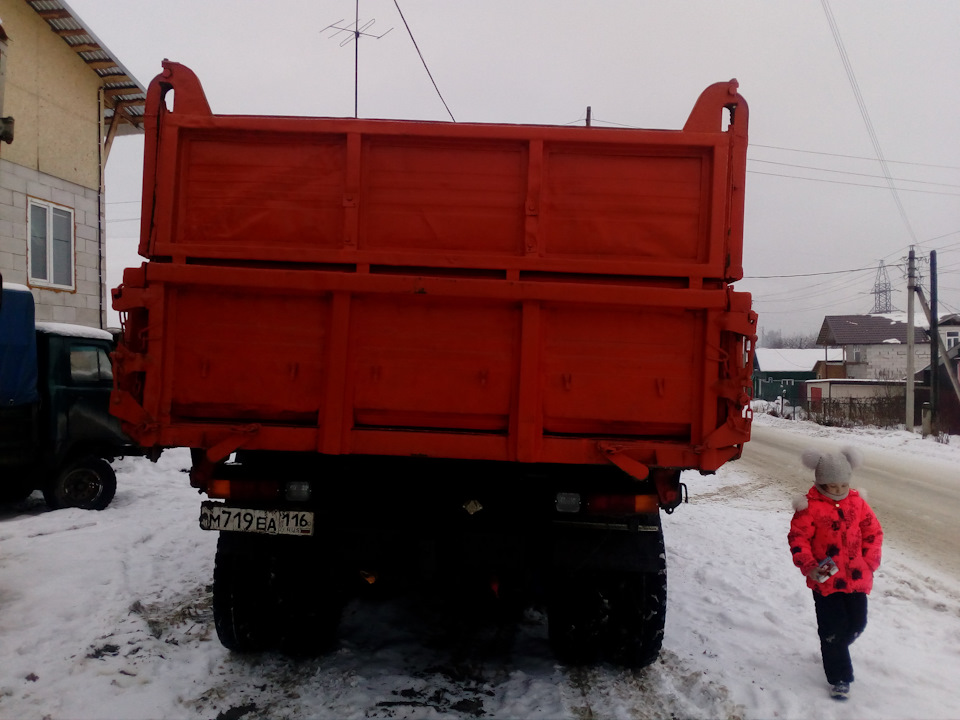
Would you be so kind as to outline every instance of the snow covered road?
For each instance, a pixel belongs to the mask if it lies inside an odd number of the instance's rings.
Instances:
[[[849,440],[849,433],[833,432],[829,437],[798,434],[787,421],[773,425],[758,425],[753,428],[751,442],[745,447],[742,464],[758,472],[777,467],[771,474],[797,493],[805,493],[811,485],[810,472],[795,461],[802,450],[811,447],[835,452],[845,444],[860,445],[864,452],[864,466],[855,473],[854,486],[867,492],[868,501],[883,521],[887,541],[908,546],[927,561],[960,580],[960,467],[950,453],[938,453],[939,445],[931,440],[918,444],[908,436],[901,439],[902,445],[882,446],[865,445],[860,433],[857,440]],[[903,445],[922,448],[923,452],[904,452]]]
[[[804,479],[797,455],[794,465],[731,463],[713,477],[685,476],[692,502],[665,519],[670,594],[664,650],[658,663],[637,673],[606,666],[577,670],[556,664],[548,653],[544,616],[532,610],[511,634],[483,625],[471,627],[425,598],[350,605],[345,616],[340,647],[328,656],[298,663],[277,655],[239,656],[222,649],[213,631],[210,585],[216,536],[197,528],[199,497],[187,484],[187,453],[173,450],[155,466],[139,458],[118,462],[119,488],[115,502],[102,513],[73,510],[46,512],[39,497],[0,509],[0,718],[100,719],[171,718],[475,718],[722,718],[956,718],[960,712],[954,688],[960,667],[960,583],[917,554],[910,543],[889,542],[871,601],[870,625],[853,650],[858,679],[846,707],[828,699],[820,667],[812,601],[790,559],[785,540],[793,491],[778,480],[786,473]],[[894,433],[847,432],[794,423],[780,429],[862,447],[869,458],[871,447],[883,447],[900,457],[935,456],[960,467],[960,437],[947,447]],[[782,424],[760,417],[757,428]]]

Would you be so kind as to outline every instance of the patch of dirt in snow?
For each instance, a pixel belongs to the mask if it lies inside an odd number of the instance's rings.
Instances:
[[[127,616],[120,620],[115,631],[99,637],[87,648],[81,662],[100,661],[106,665],[97,672],[101,675],[117,674],[114,684],[123,686],[136,682],[130,679],[151,675],[151,665],[159,660],[173,659],[179,646],[188,646],[210,640],[213,635],[212,594],[209,585],[195,588],[168,599],[143,602],[138,600],[131,604]]]
[[[471,718],[484,717],[653,718],[743,718],[743,708],[731,702],[726,688],[685,664],[676,654],[665,650],[656,664],[637,672],[604,665],[587,668],[566,668],[557,664],[548,649],[545,615],[529,609],[518,623],[464,622],[470,614],[406,598],[352,603],[346,610],[338,650],[317,658],[296,660],[273,653],[255,654],[223,653],[192,691],[178,700],[185,716],[235,720],[259,718]],[[122,663],[129,673],[139,672],[138,665],[161,657],[175,663],[190,647],[209,638],[216,642],[206,589],[195,597],[130,608],[140,630],[114,633],[89,650],[102,656],[98,661]]]

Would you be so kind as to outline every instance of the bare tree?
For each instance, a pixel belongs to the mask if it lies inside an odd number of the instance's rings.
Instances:
[[[799,334],[785,335],[779,330],[774,330],[768,331],[762,328],[759,343],[759,347],[769,348],[790,349],[806,349],[818,347],[816,342],[817,338],[817,334]]]

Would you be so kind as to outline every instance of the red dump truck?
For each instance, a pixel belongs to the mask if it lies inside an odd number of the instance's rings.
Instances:
[[[553,649],[562,661],[583,662],[604,658],[633,667],[650,663],[660,651],[666,605],[666,568],[660,511],[672,511],[682,500],[681,470],[711,473],[740,454],[750,432],[749,402],[756,322],[749,297],[729,285],[742,276],[742,227],[748,115],[735,81],[713,84],[701,94],[681,131],[212,114],[197,76],[182,65],[166,61],[148,90],[140,254],[149,261],[126,272],[112,299],[123,320],[111,405],[126,431],[155,456],[165,447],[190,447],[190,482],[210,499],[202,502],[200,525],[219,534],[213,589],[215,623],[221,643],[232,649],[310,652],[331,644],[345,603],[362,587],[458,586],[509,609],[542,602]]]

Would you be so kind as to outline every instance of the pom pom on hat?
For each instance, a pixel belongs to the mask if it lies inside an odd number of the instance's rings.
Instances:
[[[817,485],[821,485],[833,483],[848,483],[853,470],[863,465],[863,458],[861,453],[858,449],[851,447],[845,447],[838,453],[823,453],[817,450],[810,449],[803,452],[801,459],[805,466],[815,471],[815,481]]]

